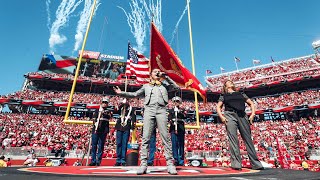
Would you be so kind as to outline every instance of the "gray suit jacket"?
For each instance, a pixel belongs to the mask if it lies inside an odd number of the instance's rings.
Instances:
[[[144,94],[144,105],[146,105],[149,103],[152,91],[154,86],[148,83],[146,84],[144,84],[140,89],[135,92],[122,92],[118,94],[118,95],[130,98],[134,97],[143,96]],[[163,105],[167,105],[168,101],[168,91],[175,91],[179,89],[179,87],[171,78],[167,77],[165,81],[164,79],[162,82],[162,85],[159,87],[162,95],[163,100],[165,104],[161,104]]]

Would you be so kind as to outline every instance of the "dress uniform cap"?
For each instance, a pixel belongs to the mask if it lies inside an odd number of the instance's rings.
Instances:
[[[109,98],[108,97],[104,97],[102,100],[103,103],[108,103],[109,102]]]
[[[182,102],[182,99],[180,97],[176,96],[172,98],[172,101],[176,102],[174,101]]]

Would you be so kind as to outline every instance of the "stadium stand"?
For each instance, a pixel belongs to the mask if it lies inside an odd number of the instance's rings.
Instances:
[[[236,82],[241,91],[246,92],[256,104],[257,110],[255,122],[251,127],[255,147],[261,160],[271,164],[275,167],[276,161],[280,161],[280,167],[285,168],[303,170],[301,163],[305,160],[309,165],[309,171],[320,171],[320,120],[318,112],[320,105],[318,81],[320,65],[318,59],[312,55],[242,70],[208,77],[205,81],[209,82],[208,103],[199,102],[201,126],[200,130],[192,129],[187,130],[185,140],[186,158],[201,156],[212,166],[230,166],[229,152],[225,127],[217,117],[215,110],[216,103],[222,83],[229,78]],[[37,72],[32,72],[25,75],[26,81],[22,90],[6,95],[0,95],[0,106],[8,108],[0,113],[0,154],[9,157],[27,157],[30,150],[39,157],[47,158],[52,157],[81,158],[85,153],[89,140],[91,127],[87,125],[71,125],[63,123],[65,110],[70,94],[71,85],[73,78],[73,74],[64,74]],[[112,87],[116,85],[123,87],[125,81],[121,74],[117,79],[112,79],[102,76],[79,76],[78,85],[73,100],[70,118],[78,120],[90,120],[90,115],[98,108],[102,98],[107,95],[110,99],[110,109],[116,109],[121,98],[113,94]],[[181,95],[184,101],[182,106],[189,112],[187,125],[195,125],[195,106],[191,92],[183,91]],[[112,159],[116,158],[115,132],[113,127],[108,135],[104,155],[104,159]],[[275,91],[271,87],[277,87],[275,82],[287,83],[294,82],[302,83],[306,79],[311,82],[293,89],[288,85]],[[161,164],[160,159],[164,160],[162,144],[159,137],[157,137],[156,165]],[[240,140],[240,147],[243,158],[243,166],[248,168],[249,164],[244,143]],[[142,86],[132,77],[129,81],[128,91],[133,91]],[[138,107],[139,111],[143,110],[143,98],[132,99],[134,106]],[[268,84],[268,92],[263,92],[259,89],[261,84]],[[141,139],[141,128],[136,131],[139,142]],[[115,113],[112,122],[120,116]],[[170,100],[168,107],[173,107]],[[139,117],[139,121],[143,122],[143,118]]]

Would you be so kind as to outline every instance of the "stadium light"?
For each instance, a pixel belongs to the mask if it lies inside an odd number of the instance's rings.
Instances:
[[[320,47],[320,40],[316,40],[318,41],[314,41],[312,44],[313,48],[316,49]]]

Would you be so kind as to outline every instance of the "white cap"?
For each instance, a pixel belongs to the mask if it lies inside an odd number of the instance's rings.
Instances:
[[[182,100],[180,97],[176,96],[172,98],[172,101],[179,101],[181,104]]]
[[[102,102],[110,103],[109,102],[109,98],[107,97],[103,97]]]

